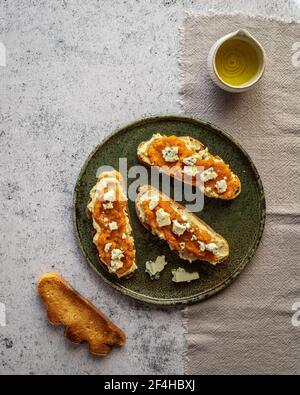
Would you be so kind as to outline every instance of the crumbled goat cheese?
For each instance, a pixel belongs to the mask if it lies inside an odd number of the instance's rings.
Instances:
[[[187,228],[186,224],[181,224],[176,220],[171,221],[173,222],[172,231],[175,235],[179,236],[183,235]]]
[[[206,246],[204,242],[200,241],[198,241],[199,246],[200,250],[200,251],[204,252],[206,250]]]
[[[117,230],[118,229],[118,225],[117,222],[113,221],[114,222],[110,222],[109,225],[110,230]]]
[[[225,179],[221,180],[220,180],[216,182],[216,185],[217,191],[220,195],[221,194],[225,192],[226,192],[227,188],[227,183]]]
[[[192,241],[196,241],[197,239],[198,238],[194,235],[192,235],[191,240]]]
[[[113,203],[111,202],[107,202],[109,203],[103,203],[103,208],[106,209],[112,209],[113,207]]]
[[[188,216],[184,214],[182,214],[181,217],[182,220],[186,222],[187,220],[188,222]]]
[[[219,248],[218,247],[215,243],[210,243],[206,245],[205,248],[208,251],[214,253],[212,254],[216,254],[216,252],[217,252]]]
[[[114,260],[121,260],[124,256],[124,255],[121,249],[113,249],[111,253],[111,259]]]
[[[205,148],[205,149],[198,152],[198,156],[199,155],[201,159],[205,160],[209,157],[208,148]]]
[[[185,242],[180,242],[179,245],[181,251],[184,251],[185,249]]]
[[[109,268],[111,272],[115,272],[119,269],[123,267],[123,262],[121,261],[124,256],[122,250],[118,249],[113,249],[111,253],[111,263],[110,268]]]
[[[197,163],[197,158],[193,156],[191,156],[183,159],[183,163],[188,166],[192,166],[195,165],[196,161]]]
[[[197,166],[193,165],[194,166],[184,166],[183,173],[190,177],[195,177],[198,173],[198,171]]]
[[[162,227],[167,226],[171,224],[170,214],[166,212],[161,208],[160,209],[156,211],[156,219],[159,226],[160,227]]]
[[[154,195],[152,196],[151,197],[151,198],[149,202],[149,208],[150,210],[154,210],[157,206],[159,203],[159,197],[158,195]]]
[[[95,190],[98,192],[102,192],[107,186],[112,185],[119,185],[119,180],[115,179],[117,178],[110,177],[106,177],[97,182],[96,187],[95,185]]]
[[[109,252],[109,251],[111,247],[112,243],[107,243],[106,245],[105,243],[104,250],[106,253]]]
[[[122,235],[122,239],[126,239],[127,237],[126,233],[123,233]]]
[[[218,176],[216,172],[215,172],[213,167],[211,167],[206,170],[202,172],[200,177],[203,182],[204,182],[215,179]]]
[[[116,201],[116,193],[114,189],[110,189],[110,190],[106,192],[103,196],[103,200],[107,202],[112,202]]]
[[[163,157],[166,162],[175,162],[179,160],[178,151],[178,147],[166,147],[162,152]]]
[[[167,264],[166,259],[165,261],[165,256],[158,256],[155,261],[147,261],[145,265],[146,265],[146,269],[145,270],[150,276],[152,280],[155,279],[159,279],[160,275],[164,268]]]
[[[180,268],[172,270],[172,274],[173,276],[172,281],[177,283],[184,282],[188,282],[199,279],[199,273],[195,272],[188,272],[184,269],[183,268]]]

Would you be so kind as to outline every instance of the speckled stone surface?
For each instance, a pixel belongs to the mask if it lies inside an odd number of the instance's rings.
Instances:
[[[120,125],[148,115],[179,112],[179,68],[177,62],[179,44],[178,29],[184,16],[184,10],[248,11],[268,15],[299,17],[299,9],[294,1],[218,1],[168,0],[104,1],[20,1],[0,3],[0,40],[7,48],[7,66],[0,68],[0,302],[5,304],[7,313],[7,326],[0,328],[0,374],[132,374],[183,373],[184,369],[182,356],[185,351],[185,341],[180,309],[159,309],[129,300],[103,284],[82,257],[75,241],[71,214],[72,192],[78,173],[87,156],[105,135]],[[63,329],[50,326],[45,319],[42,305],[36,296],[35,285],[39,275],[46,271],[57,271],[115,321],[127,334],[128,341],[124,348],[115,350],[105,359],[90,356],[85,346],[75,347],[63,338]]]

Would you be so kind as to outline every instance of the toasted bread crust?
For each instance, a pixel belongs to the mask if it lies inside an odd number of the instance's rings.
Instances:
[[[65,335],[71,342],[78,343],[87,342],[89,346],[89,351],[95,355],[104,356],[110,352],[113,345],[121,346],[125,344],[125,334],[91,303],[70,286],[58,273],[46,273],[40,277],[37,288],[38,293],[41,298],[47,307],[46,311],[49,322],[55,325],[65,325]]]
[[[209,192],[205,190],[203,192],[207,197],[219,199],[224,200],[232,200],[236,198],[240,195],[242,189],[240,180],[238,176],[232,172],[232,177],[239,183],[239,188],[235,192],[230,198],[224,198],[223,194],[218,194],[213,192]],[[147,149],[147,145],[148,141],[143,141],[138,145],[137,154],[139,161],[150,168],[152,166],[147,155],[144,154],[144,150]],[[205,150],[205,145],[200,141],[189,136],[181,136],[177,138],[190,145],[194,145],[196,149],[201,150]],[[167,173],[165,167],[163,168],[157,167],[161,172],[167,174],[172,177],[179,180],[179,181],[183,181],[183,179],[178,177],[170,172]],[[192,180],[184,179],[184,182],[190,185],[193,185]],[[215,158],[221,159],[218,155],[214,155]]]
[[[168,197],[152,186],[150,185],[145,185],[140,188],[139,193],[136,199],[135,204],[136,211],[139,219],[144,227],[148,230],[152,231],[151,226],[142,220],[143,217],[139,203],[142,196],[146,191],[151,191],[157,194],[162,198],[169,200],[171,205],[177,210],[182,211],[188,217],[190,221],[192,220],[209,233],[210,233],[219,244],[223,243],[224,252],[225,250],[224,256],[220,257],[216,260],[212,261],[209,257],[201,258],[201,260],[206,261],[213,265],[219,264],[223,262],[228,258],[229,254],[229,245],[225,238],[213,230],[211,227],[198,217],[186,209],[184,206]]]

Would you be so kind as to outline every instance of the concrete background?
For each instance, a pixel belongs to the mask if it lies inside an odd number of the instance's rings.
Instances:
[[[185,340],[180,309],[156,309],[131,300],[117,293],[101,282],[82,257],[74,238],[71,214],[72,191],[79,171],[88,154],[107,133],[123,124],[148,115],[180,112],[179,103],[179,67],[177,62],[179,46],[178,28],[182,23],[185,10],[243,11],[253,13],[299,18],[300,10],[295,1],[214,1],[194,0],[68,1],[0,1],[0,40],[7,48],[7,66],[0,68],[0,302],[5,304],[7,313],[7,326],[0,328],[0,374],[177,374],[184,373],[183,358]],[[128,340],[124,348],[115,350],[105,359],[91,357],[84,345],[77,348],[63,338],[63,329],[50,327],[45,319],[43,308],[36,295],[35,285],[38,278],[44,271],[57,271],[125,330]]]

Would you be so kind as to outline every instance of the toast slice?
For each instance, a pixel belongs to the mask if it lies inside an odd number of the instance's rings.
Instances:
[[[125,334],[91,303],[70,286],[58,273],[46,273],[39,278],[37,290],[39,295],[47,307],[47,317],[51,324],[58,325],[63,325],[66,327],[65,332],[65,336],[71,341],[75,343],[81,343],[85,341],[88,343],[90,352],[100,356],[106,356],[111,350],[112,346],[116,345],[121,346],[125,344]]]
[[[134,240],[132,234],[132,228],[130,222],[127,198],[124,189],[124,184],[123,179],[120,173],[114,170],[114,171],[100,173],[96,184],[90,192],[90,198],[87,207],[87,216],[92,219],[93,223],[94,233],[93,241],[97,248],[99,259],[105,269],[119,277],[130,277],[137,268],[135,257],[135,251]]]
[[[169,244],[170,249],[175,251],[179,254],[180,258],[191,262],[197,260],[206,261],[213,265],[217,265],[227,259],[229,255],[229,246],[226,240],[203,221],[189,211],[183,206],[173,200],[150,185],[145,185],[140,188],[139,194],[136,199],[136,212],[142,224],[155,235]]]
[[[188,136],[163,136],[159,134],[154,134],[151,139],[140,143],[137,150],[137,155],[140,161],[145,165],[158,167],[160,171],[173,177],[183,182],[194,186],[198,186],[205,195],[211,198],[215,198],[225,200],[231,200],[237,197],[241,192],[241,183],[239,178],[231,170],[228,164],[225,163],[221,157],[212,155],[204,145],[200,141]]]

